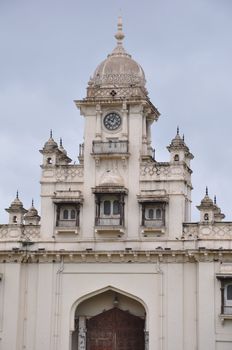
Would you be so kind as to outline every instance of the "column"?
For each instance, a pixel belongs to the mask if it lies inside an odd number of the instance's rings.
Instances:
[[[85,350],[86,348],[86,320],[85,316],[79,316],[79,321],[78,338],[78,350]]]
[[[95,135],[97,139],[101,139],[101,119],[102,113],[100,104],[97,104],[96,107],[96,133]]]
[[[122,137],[127,140],[128,138],[128,122],[127,118],[128,112],[126,102],[123,102],[122,109]]]

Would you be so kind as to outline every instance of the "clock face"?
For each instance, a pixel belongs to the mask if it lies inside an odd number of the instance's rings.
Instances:
[[[121,124],[121,119],[120,115],[114,112],[112,112],[108,114],[104,117],[104,126],[109,130],[116,130]]]

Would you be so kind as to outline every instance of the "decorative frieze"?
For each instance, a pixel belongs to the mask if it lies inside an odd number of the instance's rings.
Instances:
[[[35,239],[39,238],[40,234],[40,226],[38,225],[2,225],[0,228],[0,240],[4,241],[11,240],[11,241],[25,239]]]
[[[147,161],[149,162],[145,162],[141,163],[140,168],[140,179],[143,180],[153,180],[151,181],[160,180],[169,180],[171,179],[175,180],[184,179],[189,182],[190,182],[190,177],[188,169],[184,164],[181,164],[177,166],[174,166],[169,163],[165,162],[162,163],[158,163],[154,161]]]
[[[183,230],[184,238],[191,239],[205,239],[212,240],[216,239],[225,240],[231,240],[232,238],[232,222],[214,222],[213,224],[209,223],[184,224]]]
[[[55,178],[57,182],[67,182],[71,181],[75,182],[75,181],[79,182],[79,181],[83,180],[84,171],[84,167],[79,165],[74,165],[70,166],[66,166],[66,167],[61,166],[57,168],[55,174]]]
[[[108,251],[99,251],[97,252],[90,249],[87,251],[54,251],[50,251],[43,248],[36,249],[36,243],[29,241],[21,241],[10,250],[0,251],[0,262],[10,263],[14,262],[19,263],[60,263],[61,260],[66,264],[71,264],[96,263],[107,264],[111,263],[115,264],[127,263],[134,264],[138,263],[149,264],[154,264],[154,273],[160,273],[160,269],[163,264],[179,263],[177,264],[204,262],[210,262],[219,261],[225,263],[231,262],[232,257],[232,253],[230,249],[225,250],[215,249],[207,249],[200,247],[194,250],[166,250],[161,248],[151,251]]]

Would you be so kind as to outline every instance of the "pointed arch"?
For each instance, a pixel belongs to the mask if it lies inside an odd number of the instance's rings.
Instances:
[[[148,318],[149,320],[148,313],[148,308],[145,302],[140,298],[135,295],[132,294],[118,288],[117,288],[110,285],[105,287],[91,292],[84,295],[79,298],[72,304],[70,312],[70,332],[74,331],[75,327],[74,323],[75,317],[75,313],[78,306],[83,302],[95,296],[97,296],[105,292],[110,291],[117,293],[136,301],[144,308],[146,316],[145,329],[146,331],[148,328]]]

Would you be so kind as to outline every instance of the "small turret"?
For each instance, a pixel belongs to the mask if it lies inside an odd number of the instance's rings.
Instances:
[[[34,202],[32,199],[32,204],[31,206],[27,212],[24,216],[24,219],[25,225],[38,225],[40,220],[40,215],[39,217],[38,212],[34,206]]]
[[[209,197],[208,192],[208,187],[206,187],[206,192],[204,197],[201,202],[201,203],[197,208],[200,212],[200,222],[211,223],[214,221],[214,216],[215,206],[213,200]]]
[[[46,143],[45,142],[43,149],[39,152],[43,154],[43,166],[48,166],[55,165],[56,161],[56,155],[58,150],[58,146],[56,142],[54,141],[52,133],[52,129],[50,132],[50,137]]]
[[[27,210],[23,208],[23,204],[20,200],[18,195],[18,191],[17,190],[16,197],[12,203],[11,203],[10,207],[5,209],[9,214],[9,224],[13,224],[18,225],[23,224],[23,218],[25,213],[27,213]]]
[[[58,164],[61,165],[65,165],[69,164],[72,160],[67,156],[67,151],[64,149],[63,144],[62,138],[60,138],[59,152],[57,159]]]
[[[43,154],[43,167],[58,165],[65,165],[69,164],[72,160],[67,156],[67,153],[63,147],[62,142],[62,138],[60,142],[60,147],[58,147],[58,144],[54,141],[52,133],[52,129],[50,132],[50,137],[46,143],[44,145],[43,149],[39,152]]]
[[[225,216],[221,211],[220,207],[218,207],[217,203],[216,196],[214,196],[214,206],[215,208],[214,213],[214,217],[215,221],[222,221],[225,217]]]
[[[189,149],[185,143],[184,138],[184,134],[182,138],[181,139],[179,132],[179,127],[177,127],[177,133],[174,139],[172,139],[171,143],[167,148],[170,153],[171,157],[170,161],[172,162],[170,163],[186,162],[186,163],[190,168],[190,159],[191,161],[194,157],[189,150]]]

